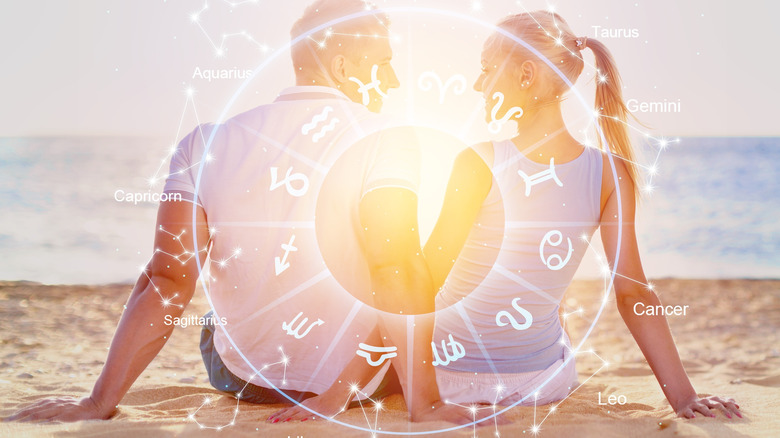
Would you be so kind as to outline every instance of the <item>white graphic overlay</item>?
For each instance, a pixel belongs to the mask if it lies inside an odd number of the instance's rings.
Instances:
[[[320,113],[314,116],[310,122],[302,126],[301,131],[302,135],[307,135],[318,126],[319,123],[327,120],[329,113],[333,111],[332,106],[326,106]],[[334,130],[337,123],[339,123],[339,119],[334,117],[316,133],[312,135],[312,141],[316,143],[327,134],[326,133]]]
[[[512,314],[505,310],[500,311],[496,315],[496,325],[500,327],[506,326],[507,324],[511,324],[514,329],[520,331],[528,329],[531,325],[533,321],[532,314],[517,304],[522,299],[518,297],[513,299],[512,304],[514,308],[524,319],[524,323],[520,324]],[[502,317],[508,319],[508,322],[503,320]]]
[[[284,255],[280,258],[279,256],[275,257],[275,271],[277,277],[283,272],[290,267],[290,263],[287,260],[289,253],[297,251],[297,247],[293,246],[295,235],[293,234],[290,239],[288,243],[280,245],[284,251]]]
[[[318,318],[317,321],[312,322],[306,329],[302,334],[300,331],[310,318],[306,317],[293,329],[292,327],[296,322],[303,314],[303,312],[299,312],[289,323],[287,322],[282,322],[282,329],[285,330],[288,335],[292,335],[297,339],[301,339],[304,337],[316,326],[324,324],[324,321]]]
[[[461,95],[465,92],[467,85],[467,79],[461,74],[457,74],[450,77],[444,84],[438,74],[432,71],[428,71],[421,74],[418,79],[418,87],[423,91],[430,91],[433,87],[433,83],[437,84],[439,92],[439,103],[443,104],[447,90],[454,84],[453,93],[456,95]]]
[[[491,98],[498,101],[491,110],[491,120],[488,126],[488,131],[494,134],[499,133],[504,124],[511,118],[520,118],[523,114],[523,109],[519,107],[512,107],[506,112],[502,118],[496,119],[498,113],[504,102],[505,98],[503,92],[496,91]]]
[[[355,77],[348,77],[349,80],[358,84],[358,92],[362,93],[362,101],[363,105],[368,105],[370,101],[369,90],[374,89],[376,90],[378,94],[384,98],[386,98],[387,94],[383,92],[380,88],[381,81],[377,79],[378,65],[374,64],[371,71],[371,82],[365,84],[359,79]]]
[[[375,367],[380,366],[387,360],[397,356],[397,347],[393,346],[389,347],[377,347],[362,343],[358,344],[360,349],[356,351],[357,355],[365,358],[368,364]],[[372,360],[371,353],[383,353],[378,360]]]
[[[284,185],[289,194],[296,197],[300,197],[306,194],[309,184],[308,178],[303,173],[292,173],[292,167],[288,167],[285,177],[282,181],[278,181],[278,167],[270,167],[271,177],[270,191],[272,191],[283,185]],[[292,183],[294,181],[301,181],[301,187],[296,189]]]
[[[441,340],[442,350],[446,360],[441,360],[436,344],[432,340],[431,344],[434,360],[432,363],[433,366],[446,365],[459,359],[465,356],[465,350],[461,343],[454,340],[452,334],[448,335],[449,342],[445,344],[445,340]],[[452,350],[452,354],[450,354],[447,348],[448,344]]]
[[[552,179],[559,187],[563,187],[563,184],[557,176],[555,172],[554,162],[554,158],[551,156],[549,169],[537,173],[530,176],[518,169],[518,175],[522,177],[525,183],[525,195],[526,197],[530,196],[532,186],[543,182]]]
[[[571,241],[567,236],[568,250],[565,260],[558,254],[552,254],[545,258],[544,252],[544,248],[547,243],[553,246],[558,246],[562,243],[563,237],[562,233],[557,230],[551,230],[544,236],[540,244],[539,250],[540,256],[544,264],[551,270],[561,270],[569,261],[573,251]]]

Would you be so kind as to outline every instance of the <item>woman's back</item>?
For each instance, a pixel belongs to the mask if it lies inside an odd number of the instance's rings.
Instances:
[[[493,183],[462,250],[436,300],[436,323],[433,341],[438,346],[449,341],[449,336],[462,345],[464,356],[439,365],[446,370],[500,373],[513,373],[542,370],[562,357],[563,333],[558,317],[559,304],[589,244],[583,237],[589,239],[599,225],[602,170],[602,152],[594,148],[587,148],[574,160],[564,163],[537,163],[524,156],[510,140],[493,143],[493,158],[482,157],[488,163],[492,162]]]

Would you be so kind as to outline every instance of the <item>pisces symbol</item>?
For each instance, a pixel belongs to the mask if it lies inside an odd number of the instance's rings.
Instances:
[[[496,91],[491,98],[494,100],[498,100],[491,110],[491,121],[488,125],[489,132],[496,134],[500,131],[504,123],[506,123],[511,117],[520,118],[523,114],[523,109],[519,107],[511,107],[501,119],[496,119],[498,113],[504,102],[505,97],[502,92]]]
[[[285,322],[282,323],[282,329],[286,331],[288,335],[292,335],[297,339],[301,339],[304,337],[316,326],[324,324],[324,321],[318,318],[318,320],[310,324],[302,334],[298,332],[302,329],[302,328],[308,321],[308,317],[306,317],[300,322],[296,328],[292,329],[292,326],[297,322],[298,318],[302,316],[303,312],[299,312],[289,323]]]
[[[496,314],[496,325],[500,327],[506,326],[507,324],[511,324],[515,330],[525,330],[529,328],[533,321],[532,314],[523,308],[519,306],[518,302],[522,299],[518,297],[513,299],[512,305],[516,311],[522,315],[525,320],[524,324],[519,324],[513,315],[507,311],[503,310]],[[502,320],[502,316],[509,320],[507,322]]]
[[[445,359],[443,362],[439,356],[435,342],[431,341],[431,346],[433,351],[434,359],[432,363],[433,366],[443,365],[447,365],[451,362],[455,361],[465,356],[465,351],[462,344],[454,340],[452,334],[448,334],[449,342],[445,345],[445,340],[441,340],[441,344]],[[451,356],[448,351],[446,345],[451,347],[453,353]]]
[[[302,135],[306,135],[314,129],[321,122],[327,120],[328,114],[334,110],[331,106],[326,106],[320,113],[314,116],[310,122],[302,126],[301,131]],[[312,135],[312,142],[317,143],[328,132],[334,130],[335,126],[339,121],[339,119],[334,117],[329,123],[323,126],[319,132]]]
[[[278,181],[278,167],[270,167],[271,175],[271,179],[270,192],[283,185],[284,185],[289,194],[296,197],[302,197],[307,191],[309,186],[309,182],[307,178],[304,174],[298,173],[292,174],[292,167],[288,168],[285,178],[281,181]],[[296,189],[292,184],[293,181],[301,181],[301,187]]]
[[[540,244],[539,250],[540,256],[544,264],[551,270],[561,270],[569,261],[573,251],[571,241],[567,236],[568,252],[564,260],[559,254],[551,254],[545,260],[544,251],[544,247],[546,243],[548,243],[553,246],[558,246],[562,243],[563,237],[561,232],[557,230],[551,230],[544,236]]]
[[[466,88],[467,84],[466,78],[460,74],[453,75],[443,84],[441,78],[433,71],[429,71],[421,74],[418,79],[418,86],[421,90],[426,92],[431,90],[434,82],[438,85],[439,93],[439,103],[442,104],[444,100],[447,89],[454,83],[455,87],[453,91],[455,95],[459,95],[463,94]]]
[[[355,352],[359,356],[364,357],[369,365],[374,367],[382,365],[385,361],[397,356],[397,347],[393,346],[389,347],[377,347],[361,343],[360,343],[358,348],[361,348]],[[371,352],[376,353],[384,353],[375,361],[371,359]]]
[[[362,101],[363,105],[368,105],[370,100],[369,90],[374,89],[376,90],[378,94],[384,98],[388,95],[382,91],[379,87],[381,81],[377,79],[378,65],[374,64],[371,71],[371,82],[365,84],[359,79],[355,77],[349,77],[348,79],[358,85],[358,92],[362,93]]]

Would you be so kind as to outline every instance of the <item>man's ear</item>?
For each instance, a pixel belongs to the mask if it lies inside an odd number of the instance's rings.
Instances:
[[[347,61],[346,57],[342,54],[338,54],[331,59],[330,66],[330,72],[331,76],[336,84],[339,85],[348,82]]]

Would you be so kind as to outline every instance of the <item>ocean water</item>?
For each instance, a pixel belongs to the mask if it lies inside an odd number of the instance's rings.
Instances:
[[[161,168],[160,176],[167,171],[166,156],[170,145],[159,139],[74,137],[68,138],[0,138],[0,280],[29,280],[52,284],[129,282],[136,279],[151,253],[157,204],[116,202],[115,191],[146,192],[149,188],[148,179]],[[780,138],[682,138],[680,143],[673,143],[658,156],[658,172],[653,181],[654,190],[641,201],[637,221],[639,243],[645,270],[650,278],[670,277],[689,278],[780,278]],[[599,272],[592,259],[583,261],[578,277],[597,277]],[[645,152],[645,162],[655,161],[655,151]]]

